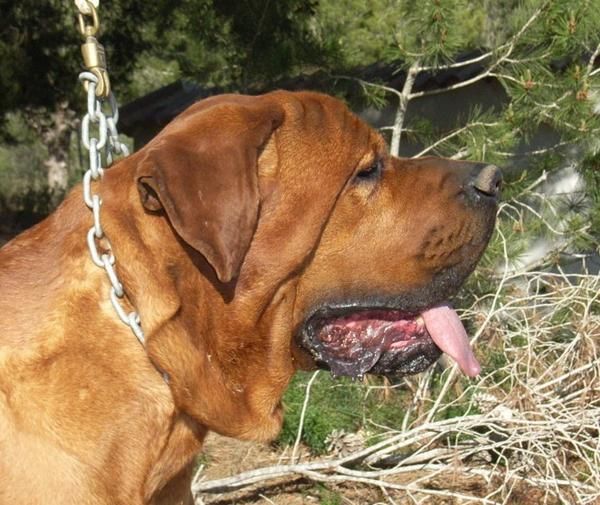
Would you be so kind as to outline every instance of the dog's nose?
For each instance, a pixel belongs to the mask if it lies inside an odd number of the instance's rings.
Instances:
[[[502,174],[498,167],[494,165],[484,165],[471,173],[471,177],[470,184],[474,190],[481,194],[491,197],[497,197],[500,192],[502,181]]]

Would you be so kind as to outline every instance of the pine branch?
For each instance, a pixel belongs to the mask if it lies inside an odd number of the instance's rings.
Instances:
[[[500,50],[505,50],[504,54],[501,56],[483,72],[472,78],[444,88],[414,93],[410,95],[409,99],[418,98],[428,96],[432,96],[469,86],[490,76],[492,72],[511,56],[515,48],[517,43],[527,30],[541,14],[549,2],[544,2],[533,14],[515,35],[506,43],[499,47]]]
[[[492,127],[498,125],[497,121],[493,123],[477,122],[473,122],[467,124],[467,125],[456,130],[439,139],[418,153],[412,156],[414,158],[422,157],[430,152],[440,145],[465,132],[473,128],[478,127]],[[462,150],[454,155],[456,160],[460,156],[466,155],[466,152]]]

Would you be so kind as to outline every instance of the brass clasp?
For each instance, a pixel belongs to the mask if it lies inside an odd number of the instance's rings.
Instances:
[[[85,12],[79,6],[78,21],[80,34],[84,37],[85,41],[81,47],[85,68],[97,77],[98,81],[96,85],[95,95],[100,98],[107,98],[110,93],[110,83],[107,68],[105,51],[103,45],[99,43],[95,36],[100,28],[98,13],[92,2],[86,0],[87,6]],[[86,91],[87,89],[87,80],[86,82]]]
[[[82,44],[81,49],[85,67],[98,78],[98,82],[96,86],[96,96],[98,97],[107,98],[110,93],[110,82],[107,69],[105,50],[102,44],[100,44],[96,38],[92,36],[88,36],[84,44]]]

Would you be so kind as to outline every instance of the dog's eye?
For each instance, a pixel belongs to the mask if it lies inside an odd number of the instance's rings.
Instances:
[[[381,159],[377,159],[371,164],[357,172],[356,177],[355,175],[357,181],[362,181],[373,180],[377,179],[380,175],[383,168],[383,162]]]

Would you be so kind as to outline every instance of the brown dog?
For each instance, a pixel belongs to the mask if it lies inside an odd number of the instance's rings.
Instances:
[[[333,98],[313,93],[276,92],[257,97],[227,95],[204,100],[185,111],[143,149],[110,168],[96,188],[103,198],[102,221],[117,260],[117,270],[131,302],[140,315],[147,342],[144,349],[117,317],[109,301],[106,274],[91,262],[84,237],[92,221],[78,187],[48,219],[8,243],[0,252],[0,504],[175,504],[189,500],[189,478],[194,458],[208,429],[233,437],[262,440],[276,436],[282,421],[281,397],[295,369],[322,366],[339,375],[359,376],[367,372],[397,376],[425,369],[445,349],[469,375],[479,370],[456,314],[444,303],[473,269],[492,232],[500,177],[496,167],[438,159],[400,160],[389,157],[383,139]]]

